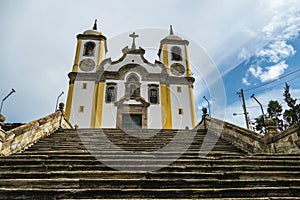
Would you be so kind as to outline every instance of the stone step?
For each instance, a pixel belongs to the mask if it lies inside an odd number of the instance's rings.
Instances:
[[[216,160],[208,159],[184,159],[180,158],[171,164],[186,166],[184,165],[213,166],[223,165],[230,166],[240,165],[257,166],[287,166],[285,167],[294,166],[300,166],[300,161],[290,160],[283,161],[281,160],[270,160],[248,159],[214,159]],[[90,157],[85,157],[81,159],[77,159],[73,157],[68,157],[57,159],[51,159],[51,157],[47,158],[33,159],[21,159],[8,157],[4,159],[0,159],[0,166],[26,165],[45,164],[45,165],[50,164],[60,164],[73,165],[77,164],[92,165],[99,163],[100,161],[96,159],[92,156]],[[173,161],[173,159],[146,159],[143,161],[135,159],[103,159],[102,161],[112,162],[116,163],[120,163],[120,165],[133,164],[138,164],[142,163],[150,165],[158,165],[161,163],[165,163],[169,161]]]
[[[91,196],[95,198],[121,198],[119,197],[125,198],[186,198],[187,196],[193,198],[214,198],[227,197],[246,198],[261,197],[265,198],[271,195],[275,197],[280,197],[284,196],[289,197],[297,197],[300,190],[300,187],[247,187],[243,188],[222,188],[218,189],[214,188],[211,189],[207,188],[196,189],[192,188],[176,189],[119,189],[117,188],[103,189],[102,190],[96,189],[33,189],[29,188],[29,189],[16,188],[17,192],[8,188],[2,188],[0,191],[0,199],[11,199],[17,196],[27,199],[49,199],[49,198],[53,199],[78,198],[84,199],[85,198],[90,199]]]
[[[219,172],[226,171],[224,172],[233,171],[283,171],[287,172],[292,171],[300,171],[300,166],[289,166],[288,169],[285,165],[279,166],[280,165],[272,166],[259,166],[239,165],[229,166],[225,165],[213,166],[205,166],[191,165],[193,164],[181,166],[181,165],[172,164],[159,170],[166,172],[166,171],[179,172]],[[85,171],[98,170],[111,170],[111,168],[106,166],[107,165],[100,163],[95,164],[87,166],[88,165],[77,164],[73,165],[61,164],[44,164],[22,165],[16,165],[0,166],[0,172],[31,172],[60,171],[62,170],[67,171],[74,171],[81,170]]]
[[[18,179],[22,178],[29,179],[56,178],[103,178],[101,179],[108,178],[110,179],[115,178],[133,178],[158,179],[164,180],[167,179],[207,179],[230,180],[259,180],[263,179],[274,180],[281,180],[296,179],[300,177],[300,171],[261,171],[263,170],[255,171],[239,171],[217,172],[178,172],[166,171],[144,172],[142,171],[150,168],[147,166],[124,166],[124,172],[120,171],[113,171],[108,170],[98,171],[91,170],[73,171],[60,171],[30,172],[32,171],[26,172],[13,171],[7,172],[1,172],[0,179]],[[124,175],[125,170],[128,171],[128,176]],[[130,173],[129,172],[130,169],[134,170]],[[140,173],[134,173],[136,172],[142,172]],[[119,167],[121,170],[122,166]]]
[[[257,180],[234,180],[200,179],[163,179],[165,180],[157,179],[145,179],[131,178],[130,177],[123,179],[108,179],[94,178],[90,179],[82,178],[57,178],[53,179],[49,178],[35,179],[0,179],[0,188],[15,187],[21,189],[31,188],[38,189],[53,189],[57,188],[62,189],[80,189],[87,188],[85,189],[97,188],[100,190],[114,188],[129,189],[138,189],[142,188],[149,189],[164,189],[201,188],[216,188],[214,189],[223,188],[234,188],[257,187],[270,187],[274,185],[279,185],[282,187],[300,187],[300,179],[280,180],[267,180],[263,179]]]

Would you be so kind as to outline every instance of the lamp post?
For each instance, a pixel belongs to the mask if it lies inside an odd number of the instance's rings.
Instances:
[[[16,92],[12,87],[12,89],[8,95],[2,99],[1,105],[0,108],[0,114],[1,114],[3,106],[4,101],[13,93]]]
[[[263,124],[265,121],[265,116],[262,104],[260,103],[254,95],[253,93],[251,96],[251,98],[253,98],[260,106],[263,118]]]
[[[208,105],[209,116],[211,116],[211,113],[210,104],[206,97],[204,95],[203,98],[207,101]]]
[[[63,91],[58,95],[55,108],[55,113],[57,110],[58,102],[60,97],[65,93]]]

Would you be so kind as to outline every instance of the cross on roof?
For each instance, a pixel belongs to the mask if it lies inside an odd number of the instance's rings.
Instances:
[[[135,40],[135,38],[139,37],[139,35],[136,35],[134,31],[133,33],[128,36],[133,38],[132,47],[132,49],[136,49]]]

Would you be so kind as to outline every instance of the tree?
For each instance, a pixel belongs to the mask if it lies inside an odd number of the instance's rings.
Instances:
[[[284,100],[289,108],[288,110],[285,110],[284,115],[285,121],[287,122],[288,126],[291,126],[295,124],[300,122],[300,105],[298,104],[297,103],[297,99],[292,98],[290,92],[290,84],[289,86],[286,82],[285,84],[284,93],[283,92]]]
[[[276,123],[278,130],[282,131],[284,128],[283,124],[283,120],[281,119],[282,113],[282,108],[281,104],[277,101],[270,100],[268,104],[267,113],[265,117],[268,118],[270,118]],[[265,133],[266,130],[264,126],[264,119],[262,115],[257,118],[255,118],[256,123],[255,126],[256,131],[258,131],[261,133]]]
[[[263,116],[261,114],[259,117],[255,118],[255,130],[263,134],[265,133],[264,120]]]
[[[268,117],[270,118],[276,123],[277,127],[280,131],[284,130],[282,116],[282,112],[283,110],[281,104],[280,105],[278,101],[275,101],[271,100],[268,105],[267,111],[268,113]]]

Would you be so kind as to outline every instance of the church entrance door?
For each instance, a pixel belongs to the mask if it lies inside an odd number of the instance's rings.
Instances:
[[[122,128],[127,129],[141,129],[142,127],[142,115],[140,114],[122,114]]]

